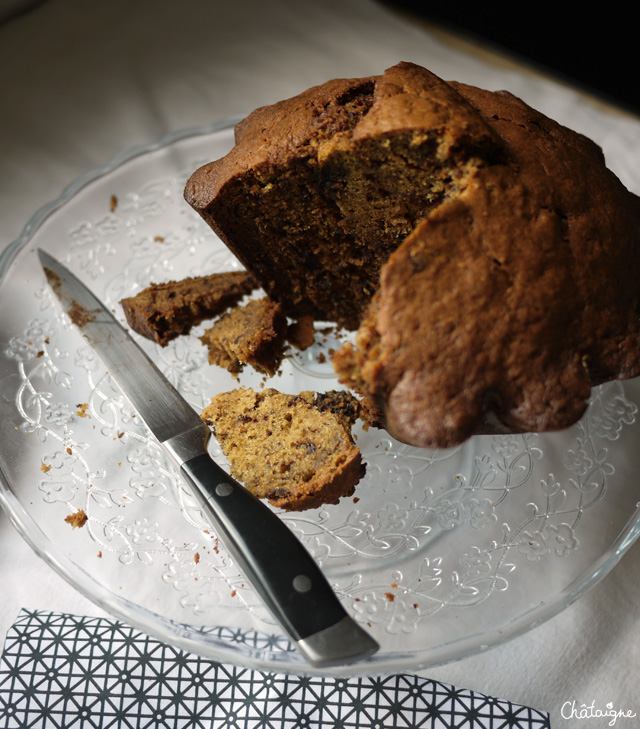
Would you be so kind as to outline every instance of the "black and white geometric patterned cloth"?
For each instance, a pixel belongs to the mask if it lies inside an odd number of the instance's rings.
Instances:
[[[0,665],[0,728],[157,729],[391,729],[397,727],[433,729],[549,729],[549,714],[412,675],[393,675],[378,677],[333,678],[269,673],[215,662],[161,643],[119,621],[48,612],[23,610],[7,635]]]

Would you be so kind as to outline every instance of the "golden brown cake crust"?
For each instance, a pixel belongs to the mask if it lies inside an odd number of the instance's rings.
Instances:
[[[286,164],[310,145],[333,138],[337,133],[347,131],[350,138],[357,140],[385,133],[417,129],[447,129],[449,143],[465,138],[481,140],[492,135],[483,121],[461,102],[453,84],[448,84],[427,70],[410,63],[399,63],[380,76],[332,80],[304,91],[297,96],[255,110],[235,127],[235,145],[226,157],[204,165],[191,175],[184,190],[187,201],[198,210],[206,210],[231,177],[264,164]],[[376,94],[363,116],[354,121],[350,130],[348,121],[340,129],[340,108],[350,97],[360,94]]]
[[[584,413],[591,387],[609,379],[633,377],[640,373],[640,205],[604,165],[601,150],[591,141],[556,124],[508,93],[490,93],[459,84],[453,84],[492,126],[509,151],[509,163],[481,169],[458,198],[443,204],[421,223],[390,258],[382,273],[379,291],[359,334],[359,347],[341,350],[333,361],[343,379],[374,398],[384,415],[388,430],[401,440],[426,447],[454,446],[474,433],[555,430],[571,425]]]

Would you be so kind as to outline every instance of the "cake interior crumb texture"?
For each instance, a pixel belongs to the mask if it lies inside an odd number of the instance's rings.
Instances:
[[[316,393],[306,392],[299,395],[289,395],[270,388],[259,392],[245,387],[214,396],[202,413],[202,419],[212,427],[215,436],[229,462],[231,474],[257,497],[266,499],[275,506],[287,510],[302,510],[336,502],[342,497],[351,495],[365,472],[365,465],[350,432],[355,416],[355,407],[347,405],[353,396],[326,395],[318,407]]]
[[[275,374],[282,359],[287,333],[287,321],[282,311],[281,305],[272,301],[267,297],[250,300],[246,305],[233,307],[214,323],[200,338],[203,344],[209,348],[209,363],[223,367],[234,373],[241,372],[245,365],[250,365],[259,372],[271,376]]]
[[[121,304],[128,324],[136,332],[164,346],[177,337],[188,333],[192,327],[207,319],[218,315],[256,288],[257,284],[253,276],[245,271],[230,271],[194,277],[187,277],[178,281],[151,284],[134,296],[122,299]]]

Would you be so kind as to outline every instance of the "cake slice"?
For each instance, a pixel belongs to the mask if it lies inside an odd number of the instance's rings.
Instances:
[[[261,373],[271,376],[275,374],[281,361],[286,340],[287,324],[281,305],[274,302],[268,297],[251,300],[248,304],[231,308],[199,338],[209,349],[209,363],[223,367],[234,373],[240,372],[248,364]]]
[[[342,497],[351,495],[366,471],[361,454],[351,435],[351,416],[345,418],[343,401],[343,415],[336,415],[330,408],[322,410],[322,396],[318,396],[319,408],[313,393],[306,392],[301,395],[289,395],[270,388],[259,392],[246,387],[216,395],[202,413],[202,419],[211,426],[218,442],[229,462],[231,474],[256,496],[267,500],[276,507],[288,510],[303,510],[337,502]],[[334,394],[331,399],[338,402]]]
[[[232,271],[194,277],[188,277],[179,281],[171,281],[164,283],[153,283],[134,296],[122,299],[121,303],[127,322],[132,329],[143,336],[165,346],[176,337],[188,333],[191,328],[204,320],[220,314],[259,286],[253,276],[245,271]]]

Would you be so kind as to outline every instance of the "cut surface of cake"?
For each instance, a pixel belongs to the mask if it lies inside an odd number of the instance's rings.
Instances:
[[[143,336],[165,346],[173,339],[189,332],[191,328],[204,320],[221,314],[224,310],[240,301],[242,297],[255,289],[258,285],[254,277],[245,271],[230,271],[160,283],[153,283],[136,295],[122,299],[121,303],[127,322],[132,329]]]
[[[275,506],[287,510],[303,510],[337,502],[342,497],[351,495],[365,472],[365,465],[351,434],[352,415],[345,415],[348,399],[354,397],[347,394],[342,398],[335,393],[327,396],[338,410],[338,415],[327,405],[318,407],[316,393],[307,392],[297,395],[289,395],[270,388],[260,391],[247,388],[238,388],[232,391],[218,394],[202,412],[202,419],[212,427],[215,436],[229,462],[231,475],[238,480],[257,497],[266,499]]]
[[[455,90],[436,77],[406,63],[377,78],[335,80],[309,90],[296,97],[256,110],[236,127],[236,145],[226,157],[196,170],[185,187],[185,197],[247,268],[255,274],[272,299],[282,302],[287,316],[310,315],[356,329],[363,310],[376,288],[381,266],[427,212],[457,192],[483,159],[502,157],[503,149],[493,132],[471,107],[461,102]]]
[[[228,155],[193,172],[184,196],[290,317],[311,316],[358,330],[354,342],[343,347],[332,360],[342,382],[362,394],[389,432],[404,443],[433,448],[455,446],[477,433],[552,431],[570,426],[584,414],[593,385],[640,375],[640,201],[606,166],[601,148],[586,137],[553,121],[506,91],[494,92],[443,80],[415,64],[401,63],[372,78],[334,80],[251,114],[236,128],[236,145]]]
[[[287,330],[287,322],[280,304],[274,302],[268,297],[250,300],[246,305],[233,307],[203,333],[200,339],[209,349],[209,363],[223,367],[234,373],[240,372],[248,364],[261,373],[271,376],[275,374],[282,359]]]

